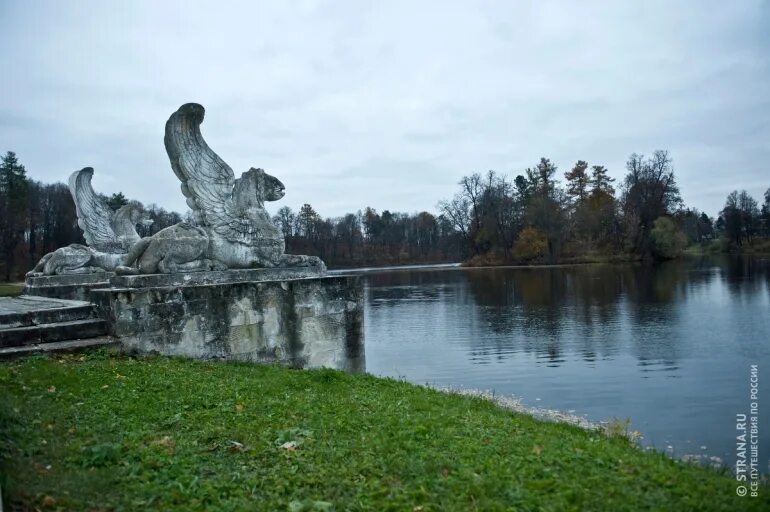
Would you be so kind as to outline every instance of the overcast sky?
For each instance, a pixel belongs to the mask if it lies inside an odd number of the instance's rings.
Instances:
[[[183,102],[200,102],[208,110],[201,130],[208,143],[239,174],[251,167],[261,167],[280,178],[287,187],[287,197],[267,207],[273,213],[284,204],[296,209],[307,201],[326,217],[369,207],[402,211],[435,210],[438,200],[451,196],[461,175],[492,169],[514,175],[546,156],[558,163],[561,177],[578,159],[605,166],[620,180],[628,154],[670,150],[685,203],[716,215],[730,190],[745,187],[759,200],[770,183],[770,1],[621,2],[396,1],[272,2],[85,2],[0,0],[0,151],[15,150],[32,178],[47,182],[66,179],[71,172],[89,165],[95,168],[94,186],[103,193],[122,191],[129,197],[180,211],[187,209],[163,147],[164,122]]]

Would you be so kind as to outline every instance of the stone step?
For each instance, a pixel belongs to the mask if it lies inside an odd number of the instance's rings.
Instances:
[[[0,330],[15,328],[30,327],[38,325],[49,324],[79,320],[93,319],[96,316],[93,304],[88,305],[67,307],[58,309],[38,310],[33,312],[3,315],[0,315]]]
[[[62,353],[86,351],[98,348],[117,346],[118,342],[113,338],[104,336],[94,338],[78,340],[69,340],[10,347],[0,348],[0,360],[6,360],[33,355],[55,353]]]
[[[93,318],[28,326],[6,329],[0,329],[0,348],[54,342],[66,340],[94,338],[107,334],[107,325],[104,320]]]
[[[89,300],[90,296],[90,290],[100,288],[109,288],[109,278],[115,274],[111,273],[94,273],[92,274],[76,274],[49,276],[28,277],[25,283],[24,294],[31,296],[39,296],[43,297],[85,301]]]
[[[87,319],[95,317],[95,311],[92,303],[81,301],[64,300],[24,295],[12,298],[6,297],[0,298],[0,330],[69,321]]]

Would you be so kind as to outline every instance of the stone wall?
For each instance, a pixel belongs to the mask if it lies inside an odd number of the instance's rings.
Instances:
[[[298,367],[328,367],[351,371],[363,371],[365,367],[363,336],[363,299],[359,278],[346,276],[261,281],[255,280],[243,281],[241,274],[258,271],[233,271],[231,280],[224,274],[210,284],[169,285],[149,275],[146,282],[135,278],[125,281],[133,287],[116,287],[90,290],[90,299],[108,323],[110,334],[118,339],[124,350],[201,358],[283,363]]]

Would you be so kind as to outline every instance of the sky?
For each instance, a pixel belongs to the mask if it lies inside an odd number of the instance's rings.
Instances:
[[[64,181],[75,169],[95,167],[94,188],[103,193],[123,192],[128,197],[181,212],[187,209],[162,144],[165,121],[182,103],[197,102],[207,108],[202,132],[209,145],[239,174],[256,166],[281,179],[288,190],[284,199],[268,205],[268,211],[310,203],[322,216],[337,216],[370,206],[380,211],[436,211],[438,202],[453,195],[462,176],[491,169],[514,176],[545,156],[557,163],[561,177],[579,159],[606,166],[620,182],[628,155],[669,149],[685,203],[715,216],[731,189],[747,189],[760,203],[770,179],[770,1],[647,1],[565,2],[395,1],[151,2],[0,0],[0,152],[15,151],[31,178],[45,182]]]

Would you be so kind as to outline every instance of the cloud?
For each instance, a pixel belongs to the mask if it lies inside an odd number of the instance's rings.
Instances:
[[[770,10],[765,2],[508,2],[242,2],[60,2],[0,3],[0,64],[7,78],[0,82],[0,150],[15,150],[33,178],[45,181],[64,180],[73,169],[94,166],[96,187],[182,211],[186,207],[162,146],[164,121],[183,102],[198,101],[208,108],[202,129],[208,143],[239,173],[255,165],[278,175],[287,186],[287,197],[277,206],[310,203],[323,215],[334,216],[369,206],[399,211],[433,210],[438,200],[452,195],[462,174],[490,169],[516,174],[546,155],[566,171],[578,158],[605,165],[621,179],[627,154],[666,148],[672,153],[685,202],[714,215],[731,189],[746,187],[757,199],[770,184],[767,168],[770,134],[770,63],[768,59]]]

